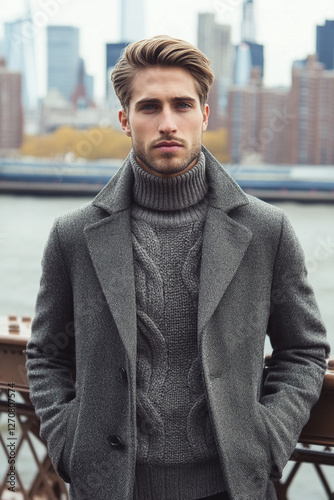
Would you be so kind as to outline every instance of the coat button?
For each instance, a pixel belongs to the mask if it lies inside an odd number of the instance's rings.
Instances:
[[[119,436],[115,435],[111,435],[107,438],[109,443],[109,444],[114,447],[120,447],[124,446],[124,444],[122,440]]]

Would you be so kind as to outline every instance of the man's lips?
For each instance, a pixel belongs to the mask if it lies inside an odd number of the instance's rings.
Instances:
[[[156,149],[157,149],[162,152],[173,152],[177,151],[181,148],[183,147],[182,144],[176,141],[163,141],[158,143],[153,147]]]

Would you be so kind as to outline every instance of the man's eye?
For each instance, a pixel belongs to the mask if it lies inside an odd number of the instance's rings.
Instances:
[[[187,109],[185,108],[189,108],[192,106],[188,103],[184,102],[181,102],[177,104],[177,107]]]
[[[152,104],[148,104],[146,105],[145,105],[140,109],[145,110],[146,110],[150,111],[156,109],[156,106]]]

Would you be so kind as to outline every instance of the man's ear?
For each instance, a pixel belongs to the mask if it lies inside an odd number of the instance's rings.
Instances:
[[[126,111],[123,108],[119,110],[119,114],[118,115],[121,126],[125,134],[129,137],[131,137],[131,131],[130,127],[129,122]]]
[[[207,104],[205,104],[203,111],[203,116],[202,131],[204,132],[207,128],[208,124],[208,120],[210,112],[209,105]]]

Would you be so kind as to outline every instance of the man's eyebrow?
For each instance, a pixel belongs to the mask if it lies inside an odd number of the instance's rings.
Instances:
[[[158,104],[161,103],[161,100],[156,98],[150,98],[149,97],[141,99],[135,103],[136,108],[137,107],[143,104],[150,103],[154,103]],[[188,96],[182,96],[178,97],[174,97],[168,100],[173,103],[182,101],[195,102],[196,102],[196,99],[192,97]]]

